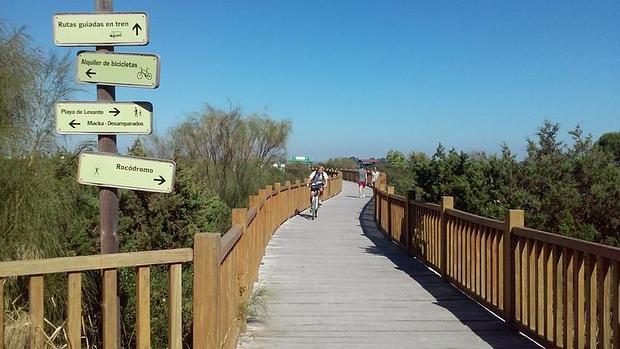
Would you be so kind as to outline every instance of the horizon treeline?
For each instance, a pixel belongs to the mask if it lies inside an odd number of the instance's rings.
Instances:
[[[431,156],[416,151],[407,155],[393,149],[387,153],[384,169],[397,194],[406,195],[412,189],[415,200],[438,203],[443,195],[454,196],[456,208],[470,213],[502,220],[507,209],[524,209],[527,227],[620,247],[620,131],[603,134],[596,142],[578,126],[570,131],[571,142],[565,143],[559,140],[560,125],[546,120],[539,128],[534,139],[527,139],[527,155],[519,162],[505,143],[500,154],[487,154],[483,152],[467,153],[453,149],[446,151],[441,142]]]

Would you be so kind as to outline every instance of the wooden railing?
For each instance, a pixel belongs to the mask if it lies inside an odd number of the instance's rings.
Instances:
[[[102,282],[103,348],[117,348],[119,343],[118,310],[118,268],[132,268],[136,270],[136,348],[151,348],[150,283],[150,267],[164,265],[168,267],[168,295],[166,301],[168,308],[168,348],[182,348],[182,263],[191,263],[193,267],[193,348],[235,348],[240,332],[244,330],[245,322],[241,307],[248,299],[254,283],[258,277],[258,269],[268,241],[279,225],[309,205],[309,188],[297,180],[294,185],[287,181],[284,185],[267,186],[256,195],[249,198],[249,208],[232,209],[232,227],[224,234],[195,234],[192,248],[33,260],[0,262],[0,304],[5,305],[4,284],[7,278],[27,277],[29,286],[30,348],[42,348],[50,346],[44,331],[44,279],[47,274],[67,274],[67,311],[65,326],[68,348],[80,348],[84,344],[81,330],[82,312],[82,273],[93,270],[102,272]],[[342,186],[342,175],[333,172],[324,194],[327,199],[340,193]],[[0,317],[0,349],[4,348],[5,312]]]
[[[440,204],[416,202],[411,192],[408,198],[394,194],[394,188],[381,183],[375,189],[375,218],[382,231],[392,240],[467,294],[503,318],[508,324],[530,336],[546,347],[565,348],[620,348],[619,295],[620,249],[608,246],[584,241],[524,227],[524,212],[520,210],[508,210],[504,222],[453,209],[453,197],[443,197]],[[356,180],[352,171],[343,171],[343,179]]]

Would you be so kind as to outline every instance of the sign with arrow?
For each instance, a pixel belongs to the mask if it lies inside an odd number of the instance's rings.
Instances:
[[[148,102],[97,102],[73,101],[71,102],[58,102],[55,107],[56,125],[56,131],[60,134],[91,134],[95,133],[110,134],[152,134],[152,104]]]
[[[143,12],[130,12],[126,13],[61,13],[54,15],[53,20],[54,41],[57,46],[94,46],[117,45],[145,45],[149,42],[147,14]]]
[[[98,52],[80,51],[77,57],[77,78],[78,82],[87,83],[113,85],[136,87],[153,88],[157,88],[159,84],[160,71],[159,56],[152,54],[120,53],[108,52],[110,53]]]
[[[107,153],[84,152],[80,154],[78,168],[78,182],[82,184],[153,192],[170,193],[173,188],[176,165],[173,161],[147,158],[143,158]]]

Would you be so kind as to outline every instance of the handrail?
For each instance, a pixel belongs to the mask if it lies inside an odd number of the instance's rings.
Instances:
[[[582,240],[575,238],[560,235],[525,227],[515,227],[512,231],[512,235],[519,236],[538,241],[556,245],[560,247],[564,247],[582,252],[596,255],[616,261],[620,261],[620,248]]]
[[[451,216],[459,218],[485,226],[495,229],[501,230],[505,228],[505,222],[485,217],[477,215],[463,211],[451,208],[447,208],[446,213]]]
[[[394,193],[394,188],[381,183],[374,192],[375,208],[375,219],[380,230],[399,245],[471,297],[503,318],[509,326],[525,333],[545,346],[561,348],[598,346],[617,348],[620,344],[620,248],[613,247],[525,227],[523,210],[507,210],[505,222],[453,209],[453,197],[443,197],[440,205],[406,200],[404,207]],[[350,172],[348,179],[354,178]]]
[[[234,247],[237,242],[241,237],[243,230],[242,226],[238,225],[235,225],[229,229],[222,237],[221,241],[220,256],[220,264],[227,257],[229,253]]]
[[[137,267],[153,265],[170,264],[189,262],[193,261],[193,253],[191,248],[150,251],[120,253],[69,257],[64,257],[44,259],[12,261],[0,262],[0,278],[7,277],[39,275],[57,273],[65,273],[78,272],[90,270],[97,270],[114,269],[126,267]]]

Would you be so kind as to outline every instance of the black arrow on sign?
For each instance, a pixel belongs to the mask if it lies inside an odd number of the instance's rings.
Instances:
[[[137,36],[139,32],[139,30],[141,30],[142,29],[140,25],[137,23],[133,26],[133,30],[135,30],[135,35]]]
[[[167,181],[160,175],[159,174],[159,178],[152,179],[155,181],[160,183],[158,184],[161,185]]]
[[[111,110],[108,112],[114,114],[114,116],[118,116],[119,112],[120,114],[120,110],[118,110],[115,106],[114,109],[115,110]]]
[[[96,75],[96,74],[93,70],[92,72],[92,68],[89,68],[86,72],[85,74],[90,78],[92,78],[91,74],[92,75]]]
[[[73,120],[68,124],[73,128],[75,128],[76,125],[82,125],[79,123],[77,123],[75,119]]]

